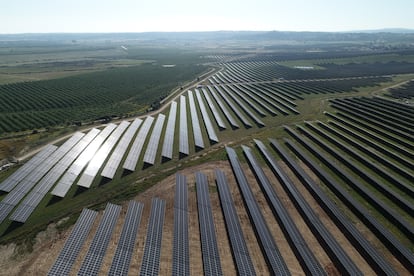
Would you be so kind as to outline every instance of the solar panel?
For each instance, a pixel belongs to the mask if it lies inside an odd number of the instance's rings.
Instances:
[[[60,147],[53,151],[53,153],[40,164],[29,173],[26,178],[25,178],[4,198],[0,204],[0,223],[4,220],[13,208],[15,206],[23,199],[36,184],[77,142],[78,142],[81,137],[81,133],[76,133]]]
[[[252,125],[251,123],[239,109],[230,99],[227,95],[227,94],[222,91],[219,87],[215,86],[215,88],[219,93],[221,96],[230,107],[236,115],[243,123],[246,127],[252,127]],[[223,85],[222,87],[225,89],[226,89]]]
[[[82,212],[70,234],[66,241],[55,262],[49,271],[47,276],[61,276],[68,275],[71,271],[72,267],[75,262],[80,251],[89,233],[95,220],[97,215],[96,211],[91,210],[84,208]]]
[[[176,276],[186,275],[190,275],[189,245],[188,226],[188,199],[187,184],[186,177],[180,174],[176,174],[176,186],[174,206],[174,227],[173,250],[173,254],[172,275],[178,275]]]
[[[0,184],[0,190],[2,191],[9,192],[35,168],[41,164],[56,148],[50,145],[48,145],[38,153],[31,159],[25,164]]]
[[[295,254],[298,258],[300,263],[304,269],[306,274],[317,275],[323,275],[325,272],[322,267],[313,254],[292,219],[274,190],[272,185],[249,147],[242,146],[244,152],[250,165],[251,165],[254,172],[270,206],[281,228],[289,242]],[[352,272],[351,275],[360,275],[358,270]],[[307,203],[302,202],[297,205],[302,206]],[[347,255],[343,256],[347,258]]]
[[[137,135],[133,144],[123,165],[123,168],[130,171],[135,171],[136,166],[144,144],[149,131],[154,120],[154,118],[150,116],[148,116],[145,120]]]
[[[143,258],[140,271],[140,275],[144,276],[145,275],[151,276],[152,275],[158,275],[159,270],[160,256],[162,237],[162,230],[164,222],[165,210],[165,201],[161,199],[157,198],[152,198],[151,212],[149,220],[147,232],[145,245]]]
[[[218,125],[221,129],[226,129],[226,126],[218,110],[214,104],[209,94],[205,88],[202,88],[202,91],[205,98],[208,104]]]
[[[229,188],[227,182],[225,175],[223,172],[217,169],[215,172],[216,177],[216,181],[226,225],[229,240],[232,248],[233,256],[235,260],[237,270],[239,275],[256,275],[254,267],[250,257],[240,223]]]
[[[269,104],[273,106],[274,108],[286,116],[290,113],[283,108],[283,107],[288,106],[290,110],[297,114],[300,114],[297,110],[289,105],[296,106],[294,102],[287,98],[281,93],[276,92],[272,93],[271,90],[265,87],[259,86],[258,85],[253,88],[247,87],[248,90],[253,92],[254,93],[259,97],[264,100]]]
[[[144,155],[143,160],[146,164],[151,164],[152,166],[155,162],[156,155],[159,143],[161,136],[161,134],[163,127],[165,119],[165,115],[161,114],[159,114],[152,132],[146,151]]]
[[[395,253],[395,257],[399,259],[401,263],[408,267],[413,268],[414,266],[414,258],[412,252],[395,237],[383,224],[378,222],[370,213],[366,208],[366,207],[359,202],[345,189],[324,170],[305,153],[290,141],[286,138],[286,142],[290,149],[292,149],[318,176],[321,179],[336,193],[337,193],[347,206],[352,207],[356,214],[377,236],[381,240],[389,246]],[[295,132],[286,126],[285,129],[310,151],[319,158],[326,158],[318,151],[307,141],[302,138]],[[326,159],[320,159],[324,162],[332,162]]]
[[[130,123],[123,121],[113,132],[92,158],[84,172],[81,176],[77,184],[78,185],[86,188],[90,187],[99,170],[118,141]]]
[[[248,87],[247,87],[244,85],[235,85],[236,88],[240,91],[244,93],[244,94],[252,99],[261,106],[265,109],[271,114],[276,116],[276,112],[266,103],[273,104],[269,100],[261,94]],[[263,116],[265,116],[265,114],[260,114]]]
[[[254,99],[250,92],[245,94],[241,91],[239,86],[228,85],[227,87],[231,90],[242,99],[254,110],[259,114],[262,116],[266,116],[266,113],[250,99]],[[262,101],[257,100],[260,102]]]
[[[202,134],[201,130],[197,111],[196,106],[194,100],[193,93],[190,89],[188,92],[189,103],[192,122],[193,131],[194,139],[195,146],[199,148],[204,148],[204,143]]]
[[[321,203],[321,205],[326,212],[343,232],[345,236],[353,238],[348,238],[360,251],[360,253],[374,269],[376,273],[380,274],[393,275],[397,274],[389,263],[381,255],[356,228],[352,221],[350,221],[338,207],[335,202],[330,199],[327,195],[309,176],[275,140],[271,140],[272,145],[282,158],[311,193],[316,200]],[[276,163],[264,145],[261,141],[255,140],[256,144],[271,166]]]
[[[239,126],[238,124],[225,105],[215,91],[209,86],[207,86],[208,89],[220,108],[227,119],[234,128],[239,128]]]
[[[170,111],[168,119],[163,146],[162,151],[162,156],[167,158],[172,159],[173,151],[174,134],[175,130],[175,125],[177,113],[177,102],[173,101],[171,103]]]
[[[128,275],[129,268],[134,250],[135,242],[141,219],[142,212],[143,208],[143,204],[135,201],[130,201],[128,207],[124,223],[115,253],[112,262],[108,275]]]
[[[203,264],[204,275],[222,275],[222,271],[216,237],[213,217],[211,207],[208,189],[208,181],[206,176],[200,172],[196,172],[196,180],[197,202],[201,243]]]
[[[64,197],[70,188],[84,168],[94,155],[98,149],[115,128],[117,126],[114,124],[108,124],[88,145],[84,151],[79,155],[75,161],[66,172],[59,181],[55,188],[52,192],[53,195],[61,197]]]
[[[260,126],[265,126],[265,125],[262,120],[258,118],[244,103],[225,86],[223,86],[223,88],[232,99],[240,106],[243,111],[247,114]],[[264,112],[251,102],[251,101],[244,97],[244,99],[248,102],[250,106],[254,107],[256,110],[260,110],[261,115],[262,114],[266,114]],[[240,93],[239,97],[241,95]]]
[[[131,125],[130,125],[115,149],[102,171],[101,176],[111,179],[113,178],[121,162],[124,155],[127,150],[129,145],[137,130],[143,121],[137,117]]]
[[[106,206],[104,213],[95,235],[90,246],[86,256],[82,263],[82,264],[78,273],[79,276],[85,276],[98,275],[101,265],[103,260],[114,229],[121,210],[121,206],[109,203]]]
[[[52,187],[55,183],[62,175],[70,165],[89,143],[100,131],[93,129],[86,135],[82,134],[83,138],[51,169],[33,189],[25,199],[18,207],[11,217],[12,220],[24,223],[47,193]]]
[[[234,148],[226,147],[227,154],[238,184],[250,218],[259,242],[260,242],[263,253],[267,261],[271,273],[278,275],[288,275],[290,274],[286,264],[283,259],[271,234],[265,221],[248,182],[235,151]]]
[[[218,138],[210,119],[209,115],[206,108],[204,104],[204,102],[198,89],[195,89],[195,92],[197,100],[199,104],[200,109],[204,123],[206,127],[208,136],[209,136],[210,141],[217,143],[218,142]]]
[[[181,95],[180,98],[180,116],[179,143],[179,152],[183,154],[188,155],[189,153],[188,134],[187,117],[186,100],[185,96]]]

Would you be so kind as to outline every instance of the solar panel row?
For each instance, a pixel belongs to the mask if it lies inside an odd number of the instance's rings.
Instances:
[[[238,275],[243,275],[247,276],[256,274],[245,240],[239,220],[237,214],[231,194],[226,180],[225,175],[221,170],[216,169],[215,171],[217,187],[219,192],[220,200],[226,224],[227,231],[230,242],[232,249],[233,256],[236,264]]]
[[[207,103],[211,110],[216,121],[216,122],[221,129],[226,129],[226,126],[218,110],[214,104],[209,94],[205,88],[202,88],[202,91]]]
[[[354,210],[356,215],[376,234],[378,238],[384,242],[394,252],[394,256],[399,259],[402,264],[412,270],[414,267],[414,257],[408,248],[395,237],[386,227],[371,215],[364,205],[354,199],[354,197],[335,180],[324,170],[305,153],[290,141],[286,139],[287,144],[300,158],[304,160],[309,167],[332,189],[344,202],[348,206]],[[313,154],[318,157],[322,161],[333,166],[332,161],[328,160],[324,154],[318,150],[306,139],[300,137],[298,133],[285,126],[285,129]]]
[[[115,129],[116,125],[114,124],[109,124],[92,140],[84,151],[78,157],[68,170],[62,177],[59,181],[55,188],[51,193],[56,196],[63,197],[66,195],[70,188],[89,161],[90,161],[98,149],[103,143],[113,130]]]
[[[98,275],[104,257],[110,240],[118,218],[121,210],[121,206],[109,203],[108,202],[105,209],[104,214],[99,225],[96,233],[90,246],[86,256],[82,264],[78,273],[79,276],[83,275],[85,276]]]
[[[227,95],[226,93],[228,92],[226,88],[227,87],[222,86],[222,87],[226,92],[225,94],[218,86],[214,86],[214,88],[218,91],[221,96],[230,107],[236,115],[242,122],[246,127],[252,127],[252,125],[251,123],[246,117],[232,101]]]
[[[165,201],[161,199],[157,198],[152,198],[151,212],[147,232],[146,241],[144,251],[143,259],[141,265],[140,275],[144,276],[145,275],[151,276],[154,275],[158,275],[159,270],[160,256],[162,237],[162,230],[164,222],[165,210]]]
[[[158,115],[158,116],[154,127],[145,153],[143,159],[144,163],[152,165],[155,163],[156,154],[158,149],[159,143],[161,136],[161,134],[163,127],[165,119],[165,115],[161,114]]]
[[[173,101],[172,100],[171,104],[168,120],[166,128],[165,136],[162,151],[162,156],[169,159],[172,159],[173,151],[173,146],[175,129],[175,125],[177,114],[177,102]]]
[[[292,111],[295,110],[294,113],[298,113],[296,114],[300,113],[297,111],[292,107],[291,107],[287,104],[283,102],[287,101],[285,99],[281,100],[281,92],[277,91],[273,91],[266,87],[263,87],[259,88],[261,89],[257,88],[260,93],[260,94],[265,95],[270,98],[275,102],[278,104],[274,106],[280,112],[285,115],[287,115],[290,113],[285,109],[286,105],[290,107],[287,109],[293,109]]]
[[[86,188],[90,187],[99,170],[107,158],[107,157],[122,135],[130,123],[124,121],[120,124],[119,124],[109,137],[92,158],[84,172],[81,176],[77,184],[78,185]]]
[[[276,112],[267,104],[269,103],[271,104],[268,99],[264,97],[264,96],[249,88],[245,88],[247,87],[243,85],[235,85],[234,87],[253,100],[258,104],[263,107],[266,111],[273,115],[276,115]],[[265,116],[266,115],[260,114],[263,116]]]
[[[123,168],[130,171],[135,171],[136,166],[142,150],[144,144],[147,136],[154,120],[154,118],[150,116],[148,116],[145,120],[137,135],[125,161],[123,165]]]
[[[90,210],[85,208],[82,212],[69,236],[66,241],[63,248],[59,254],[55,262],[48,273],[48,276],[60,276],[69,275],[77,257],[90,231],[95,220],[97,215],[97,211]]]
[[[221,99],[213,89],[212,87],[208,86],[207,87],[208,89],[215,100],[225,116],[233,128],[239,128],[239,126],[235,119],[231,114]]]
[[[332,219],[338,226],[361,253],[361,254],[378,274],[391,275],[397,275],[397,274],[392,267],[384,258],[368,241],[359,231],[355,226],[352,221],[349,220],[338,207],[314,181],[310,177],[276,141],[272,139],[271,141],[272,145],[287,164],[292,169],[295,174],[308,189],[318,202],[320,202],[324,209]],[[263,143],[259,141],[255,141],[261,151],[264,153],[266,152],[264,147],[262,147]]]
[[[2,222],[16,205],[23,199],[36,184],[77,142],[78,142],[81,137],[79,132],[68,140],[60,147],[53,151],[53,153],[34,169],[5,197],[0,204],[0,222]]]
[[[176,186],[174,206],[174,227],[173,250],[173,262],[172,275],[190,275],[189,245],[188,226],[188,199],[187,184],[186,177],[180,174],[176,174]]]
[[[257,100],[255,101],[260,101],[265,108],[266,109],[273,115],[277,115],[276,111],[274,109],[275,109],[279,111],[283,114],[287,114],[286,110],[283,113],[280,109],[282,108],[277,104],[276,105],[275,100],[272,99],[276,97],[276,102],[280,100],[274,95],[270,94],[271,93],[266,94],[266,92],[262,90],[256,85],[254,87],[245,85],[239,85],[243,88],[241,89],[247,92],[245,93],[250,93]],[[270,107],[267,105],[271,105],[273,108],[267,109]],[[267,107],[264,106],[265,102]],[[285,100],[288,101],[290,100]]]
[[[124,223],[115,253],[112,262],[108,275],[128,275],[129,268],[131,261],[135,244],[135,242],[141,219],[143,207],[143,204],[135,201],[130,201],[128,207]]]
[[[189,103],[193,129],[194,141],[196,147],[200,148],[204,148],[204,143],[202,134],[199,121],[198,114],[195,103],[193,95],[193,93],[190,89],[188,92]]]
[[[137,130],[141,124],[143,120],[136,118],[131,125],[130,125],[115,149],[102,171],[101,176],[105,177],[112,180],[120,164],[125,153]]]
[[[79,155],[89,143],[100,131],[93,129],[86,135],[80,133],[79,135],[84,137],[58,162],[34,188],[12,215],[11,218],[12,220],[24,223],[47,193],[51,189],[54,184],[62,175],[70,165]]]
[[[263,110],[252,101],[253,97],[252,97],[251,93],[242,93],[240,87],[231,85],[226,86],[229,87],[231,91],[235,92],[234,93],[233,96],[235,96],[234,94],[238,95],[238,97],[239,97],[245,102],[254,110],[259,114],[264,117],[266,114]]]
[[[239,161],[235,150],[229,147],[226,147],[227,154],[232,168],[241,192],[251,220],[262,249],[271,273],[278,275],[291,275],[281,255],[264,219],[259,207],[248,183],[245,175]]]
[[[223,88],[232,99],[239,105],[242,110],[260,126],[265,126],[265,124],[239,99],[236,95],[225,86],[222,86]],[[266,115],[265,114],[265,113],[259,108],[250,101],[250,100],[245,97],[243,97],[246,102],[255,109],[258,113]],[[239,96],[243,96],[243,95],[239,93],[238,92]],[[229,88],[232,88],[232,86],[229,86]],[[235,90],[231,89],[234,91],[237,91]]]
[[[278,221],[281,228],[289,242],[293,251],[298,258],[306,274],[317,275],[324,275],[326,274],[322,267],[313,254],[292,219],[274,190],[272,185],[259,164],[249,147],[242,146],[244,153],[254,172],[270,206],[274,215]],[[357,272],[355,275],[359,275]]]
[[[187,117],[186,100],[185,96],[181,95],[180,98],[180,113],[179,140],[179,152],[183,154],[188,155],[189,153],[188,134]]]
[[[201,113],[210,141],[217,143],[218,142],[218,138],[213,126],[206,108],[204,102],[198,89],[196,89],[195,92],[196,96],[200,109]]]
[[[196,172],[196,180],[197,202],[201,243],[204,275],[223,275],[222,271],[216,237],[213,217],[211,207],[208,189],[208,181],[206,175],[200,172]]]
[[[35,168],[38,166],[56,149],[49,145],[50,146],[47,146],[41,151],[15,172],[0,184],[0,190],[2,191],[9,192]]]

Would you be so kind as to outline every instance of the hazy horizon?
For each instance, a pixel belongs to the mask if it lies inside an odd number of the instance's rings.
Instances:
[[[414,8],[414,1],[403,0],[398,1],[398,5],[390,1],[383,0],[375,1],[360,1],[352,0],[345,2],[317,0],[311,1],[292,0],[288,2],[265,0],[250,1],[236,0],[223,1],[213,0],[206,3],[188,0],[168,1],[153,0],[141,3],[133,0],[121,0],[117,1],[103,0],[90,0],[86,1],[76,0],[64,2],[50,0],[38,1],[22,0],[3,3],[0,12],[1,23],[0,28],[0,34],[55,33],[134,33],[157,32],[200,32],[223,31],[264,31],[355,32],[368,30],[399,29],[414,30],[414,22],[411,18],[411,12]]]

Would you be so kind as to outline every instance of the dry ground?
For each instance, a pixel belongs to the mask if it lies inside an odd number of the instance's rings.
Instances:
[[[179,171],[187,177],[189,202],[190,267],[191,275],[202,275],[203,270],[199,232],[195,183],[195,172],[200,171],[206,174],[209,180],[210,190],[210,196],[222,268],[225,275],[236,275],[236,270],[232,257],[215,182],[214,171],[217,167],[225,172],[241,223],[244,236],[254,265],[258,275],[269,275],[268,270],[243,203],[238,187],[230,166],[227,160],[207,163]],[[4,246],[0,248],[0,275],[45,275],[53,264],[72,228],[60,233],[56,232],[56,225],[52,224],[46,231],[39,234],[33,252],[29,254],[20,255],[16,253],[18,250],[15,245]],[[166,200],[166,210],[161,252],[160,275],[171,275],[172,267],[173,215],[173,209],[175,189],[175,175],[167,178],[141,194],[137,195],[134,199],[145,204],[137,237],[135,251],[130,268],[130,275],[138,275],[142,259],[152,198],[157,197]],[[272,234],[283,257],[293,275],[304,275],[304,271],[297,260],[265,199],[255,178],[248,166],[244,165],[246,175]],[[273,184],[278,195],[304,237],[313,253],[329,275],[336,275],[340,274],[304,221],[284,190],[270,170],[265,167],[265,172]],[[376,275],[370,267],[331,220],[320,206],[294,176],[284,163],[279,163],[290,176],[302,194],[325,225],[365,275]],[[100,275],[107,275],[118,241],[127,208],[127,202],[125,202],[101,269]],[[358,220],[356,224],[361,231],[386,257],[394,266],[401,275],[409,275],[409,272],[405,270]],[[87,252],[103,212],[100,212],[91,232],[73,268],[71,275],[76,275]],[[318,183],[317,177],[311,173],[305,165],[301,164]]]

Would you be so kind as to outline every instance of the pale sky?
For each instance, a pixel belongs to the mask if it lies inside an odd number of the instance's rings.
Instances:
[[[414,0],[283,0],[207,0],[203,1],[195,0],[46,0],[0,0],[0,33],[38,33],[61,32],[105,32],[198,31],[238,30],[287,31],[345,31],[390,28],[407,28],[414,29]]]

